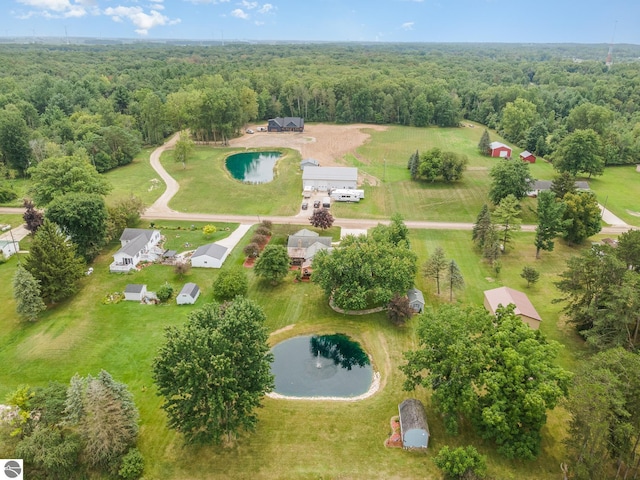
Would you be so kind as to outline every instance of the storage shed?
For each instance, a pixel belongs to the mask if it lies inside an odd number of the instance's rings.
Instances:
[[[179,305],[190,304],[194,304],[197,300],[200,294],[200,290],[197,284],[190,282],[185,284],[178,295],[175,302]]]
[[[542,320],[540,316],[528,298],[526,294],[508,287],[500,287],[495,289],[484,291],[484,306],[493,316],[501,305],[505,307],[511,304],[515,305],[514,313],[521,318],[523,322],[533,329],[538,329]]]
[[[427,420],[426,413],[423,405],[418,399],[408,399],[399,404],[399,413],[400,425],[403,448],[408,449],[428,448],[429,439],[430,435]]]
[[[512,149],[506,145],[500,142],[495,141],[490,143],[490,156],[492,157],[511,158],[512,153]]]
[[[310,187],[316,191],[327,191],[335,189],[357,189],[358,169],[354,167],[322,167],[308,166],[304,168],[302,176],[303,184],[303,188]]]
[[[407,292],[407,296],[409,301],[409,305],[413,311],[417,313],[421,313],[424,309],[425,303],[423,292],[418,289],[414,287]]]
[[[10,257],[19,251],[19,243],[16,241],[0,240],[0,256],[4,255],[5,259]]]
[[[520,159],[525,162],[531,163],[535,163],[536,161],[536,157],[531,152],[524,150],[519,156]]]
[[[207,244],[200,247],[194,252],[191,258],[191,263],[193,267],[216,268],[221,268],[229,252],[228,248],[216,243],[210,243],[212,244]]]
[[[124,292],[125,300],[132,301],[136,301],[141,302],[147,293],[147,286],[144,284],[128,284],[125,288]]]
[[[304,170],[305,167],[310,166],[316,166],[314,167],[320,166],[320,164],[318,160],[310,158],[306,158],[308,159],[303,159],[300,163],[300,170]]]

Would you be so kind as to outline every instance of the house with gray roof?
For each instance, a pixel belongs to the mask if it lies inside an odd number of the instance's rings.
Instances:
[[[214,268],[221,268],[221,267],[229,253],[229,249],[222,245],[215,243],[211,243],[198,247],[191,257],[191,264],[193,267]]]
[[[303,183],[303,189],[309,188],[315,191],[328,191],[336,189],[347,189],[354,190],[357,188],[358,176],[358,169],[354,167],[326,167],[306,166],[303,171],[302,177]]]
[[[293,265],[305,267],[311,266],[312,260],[317,253],[322,250],[331,250],[332,237],[322,237],[317,233],[307,229],[303,229],[288,237],[287,246],[287,251]]]
[[[304,119],[300,117],[276,117],[278,118],[269,119],[267,129],[268,132],[304,132]]]
[[[126,228],[120,237],[121,247],[113,256],[114,260],[110,266],[110,272],[128,272],[136,268],[140,261],[155,261],[162,252],[158,245],[161,239],[161,235],[159,230],[151,229],[142,229]]]
[[[531,185],[529,192],[527,192],[527,196],[536,198],[542,191],[546,191],[550,190],[552,185],[552,181],[548,180],[535,180]],[[574,185],[577,191],[589,191],[590,189],[589,185],[587,181],[575,181]]]
[[[194,304],[197,300],[200,295],[200,290],[197,284],[190,282],[185,284],[176,298],[176,303],[179,305],[190,304]]]
[[[306,158],[308,159],[303,159],[300,163],[300,170],[304,170],[305,167],[310,166],[320,166],[320,164],[318,160],[310,158]]]

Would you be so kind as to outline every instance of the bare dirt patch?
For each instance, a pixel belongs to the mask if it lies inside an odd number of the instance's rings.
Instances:
[[[291,148],[300,151],[302,158],[312,158],[318,160],[322,166],[344,166],[344,156],[351,153],[364,163],[369,163],[369,159],[356,154],[356,149],[369,140],[370,135],[362,130],[369,129],[383,132],[388,127],[377,125],[359,124],[345,125],[313,124],[315,125],[305,125],[305,131],[301,133],[279,133],[257,132],[253,134],[245,134],[241,137],[231,140],[230,145],[234,147],[256,148],[275,147]],[[368,175],[366,179],[367,183],[375,185],[378,179]],[[366,177],[362,176],[359,183],[364,183]]]

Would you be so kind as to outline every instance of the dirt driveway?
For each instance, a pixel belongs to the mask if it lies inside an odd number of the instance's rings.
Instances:
[[[236,147],[258,148],[271,147],[282,147],[295,149],[299,151],[303,159],[312,158],[318,160],[322,166],[337,166],[344,165],[341,161],[344,156],[349,153],[355,154],[355,149],[369,140],[370,135],[363,132],[363,129],[370,129],[383,132],[388,127],[377,125],[360,124],[346,125],[338,125],[318,124],[316,125],[305,125],[305,131],[301,133],[278,133],[258,132],[255,126],[250,127],[256,132],[252,134],[245,134],[241,137],[231,140],[230,145]],[[378,184],[375,178],[367,177],[368,184]],[[364,182],[364,178],[360,178],[360,183]]]

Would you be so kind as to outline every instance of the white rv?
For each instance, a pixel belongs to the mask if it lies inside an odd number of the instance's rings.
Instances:
[[[336,201],[347,202],[358,202],[362,199],[364,199],[364,190],[346,189],[336,189],[331,192],[331,198]]]

